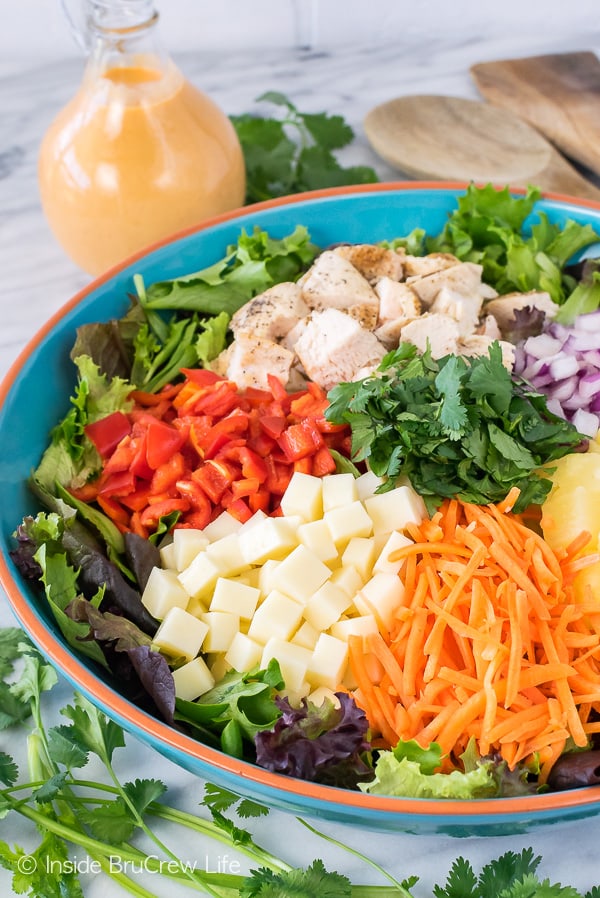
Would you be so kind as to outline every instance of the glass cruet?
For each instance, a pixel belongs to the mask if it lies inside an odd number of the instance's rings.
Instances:
[[[52,122],[41,143],[38,169],[41,204],[54,236],[74,262],[91,275],[97,275],[122,260],[176,232],[243,204],[245,192],[244,158],[232,122],[209,97],[190,83],[161,45],[157,32],[158,14],[151,0],[82,0],[76,17],[62,0],[69,18],[89,56],[78,92]]]

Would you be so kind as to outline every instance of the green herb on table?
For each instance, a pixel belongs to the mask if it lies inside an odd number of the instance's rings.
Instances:
[[[392,488],[400,477],[407,477],[424,500],[431,514],[444,498],[455,497],[478,504],[502,501],[513,486],[521,491],[516,511],[543,501],[552,484],[543,474],[543,466],[576,449],[585,439],[572,425],[548,412],[545,397],[514,381],[503,364],[500,344],[492,344],[489,355],[469,358],[450,355],[436,361],[429,352],[419,355],[414,345],[405,343],[385,357],[376,375],[357,382],[341,384],[331,389],[326,417],[333,422],[351,425],[353,461],[367,460],[374,473],[387,479],[384,488]]]
[[[278,108],[279,116],[267,118],[246,114],[231,117],[243,150],[247,175],[247,192],[246,201],[250,203],[295,193],[328,187],[377,182],[378,178],[374,170],[366,165],[343,167],[336,157],[336,152],[348,146],[354,138],[354,132],[341,116],[322,113],[303,113],[281,93],[269,91],[256,100],[273,104]]]

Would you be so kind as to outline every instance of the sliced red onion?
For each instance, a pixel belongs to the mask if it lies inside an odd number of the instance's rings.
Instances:
[[[583,409],[579,409],[573,414],[572,421],[573,424],[579,432],[591,438],[595,438],[600,427],[600,418],[596,415]]]

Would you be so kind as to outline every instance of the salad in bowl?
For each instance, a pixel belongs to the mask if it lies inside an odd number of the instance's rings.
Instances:
[[[572,262],[600,238],[592,224],[540,211],[538,190],[519,193],[472,185],[457,194],[440,228],[413,227],[355,239],[352,226],[325,243],[302,221],[278,237],[254,221],[210,265],[150,278],[134,268],[119,312],[107,321],[88,316],[72,331],[69,349],[77,381],[28,478],[28,511],[11,526],[10,561],[69,647],[131,702],[172,731],[252,768],[370,801],[373,796],[439,800],[537,798],[597,782],[600,687],[599,537],[600,445],[600,280],[594,261]]]

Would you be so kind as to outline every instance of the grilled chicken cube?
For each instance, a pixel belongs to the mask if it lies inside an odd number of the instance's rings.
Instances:
[[[426,312],[418,318],[408,323],[402,328],[400,336],[401,342],[409,342],[414,344],[420,352],[425,352],[429,347],[433,358],[440,358],[449,354],[458,354],[458,343],[460,336],[460,330],[457,321],[449,315]]]
[[[461,336],[466,336],[472,333],[478,325],[483,301],[482,297],[478,293],[464,294],[458,293],[444,285],[439,291],[430,307],[430,312],[448,315],[456,320],[459,326],[459,332]]]
[[[453,292],[468,296],[475,294],[481,295],[484,299],[488,297],[489,287],[481,282],[482,266],[469,262],[457,264],[433,273],[425,277],[411,278],[406,279],[425,307],[429,308],[433,303],[440,290],[444,287]],[[496,291],[492,291],[494,296]]]
[[[300,281],[303,299],[311,309],[320,310],[331,308],[349,311],[353,306],[371,306],[377,311],[379,307],[379,301],[370,284],[351,263],[333,250],[328,250],[320,254],[307,273]]]
[[[404,275],[404,269],[403,262],[404,254],[380,246],[369,244],[351,244],[336,247],[333,252],[347,260],[361,273],[366,280],[373,284],[382,278],[389,278],[395,281],[400,281]]]
[[[225,376],[236,384],[241,389],[252,387],[260,389],[269,389],[268,378],[269,374],[276,376],[284,385],[288,383],[295,358],[294,353],[277,343],[262,336],[255,336],[241,331],[226,352],[226,365]]]
[[[458,258],[452,254],[448,253],[432,253],[425,256],[414,256],[406,253],[403,258],[404,270],[405,278],[418,277],[423,277],[454,266],[459,263]]]
[[[377,339],[372,332],[364,330],[354,318],[344,312],[334,308],[313,312],[295,346],[295,350],[308,378],[326,389],[330,389],[339,382],[346,382],[354,379],[358,371],[378,365],[385,353],[385,348]]]
[[[297,323],[308,314],[310,310],[302,298],[301,288],[297,284],[290,282],[284,282],[271,287],[242,306],[231,318],[230,328],[236,338],[241,332],[265,337],[272,341],[276,342],[284,338]]]
[[[469,357],[475,356],[488,355],[490,346],[496,339],[480,334],[473,334],[460,340],[458,347],[458,354]],[[513,368],[515,359],[515,348],[513,344],[508,341],[498,341],[502,351],[502,358],[504,366],[511,372]]]
[[[528,308],[543,311],[548,318],[553,318],[557,313],[559,307],[553,301],[548,293],[544,291],[530,291],[525,293],[514,293],[502,295],[487,302],[484,307],[485,313],[493,315],[496,320],[501,332],[503,332],[512,325],[515,311]]]

